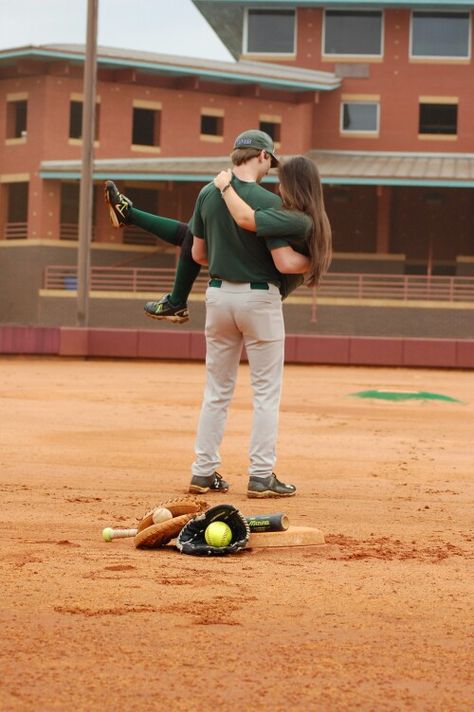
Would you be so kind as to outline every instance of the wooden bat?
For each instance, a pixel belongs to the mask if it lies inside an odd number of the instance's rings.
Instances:
[[[271,513],[273,514],[251,516],[245,517],[252,533],[286,531],[289,526],[289,520],[287,515],[283,513]],[[138,528],[118,529],[108,527],[102,530],[102,536],[105,542],[109,542],[117,538],[126,538],[135,537],[138,532]]]

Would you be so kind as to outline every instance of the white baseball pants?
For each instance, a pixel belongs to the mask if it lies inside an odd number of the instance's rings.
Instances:
[[[192,466],[192,476],[211,476],[219,467],[221,462],[219,450],[223,436],[229,406],[234,390],[243,344],[245,346],[249,363],[253,393],[253,421],[249,452],[250,461],[249,476],[267,477],[273,473],[276,456],[276,447],[284,356],[284,340],[285,336],[281,297],[277,287],[269,283],[269,290],[251,289],[250,283],[235,283],[222,281],[221,287],[208,287],[206,294],[206,384],[196,437],[195,450],[196,458]]]

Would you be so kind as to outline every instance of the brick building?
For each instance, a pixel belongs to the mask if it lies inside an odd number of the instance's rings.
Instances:
[[[474,276],[474,113],[472,45],[474,2],[378,1],[277,2],[218,0],[195,0],[195,4],[236,59],[235,64],[99,47],[96,111],[94,232],[92,250],[91,322],[101,326],[134,326],[142,322],[141,303],[159,290],[137,286],[146,269],[169,269],[168,282],[174,265],[175,251],[138,229],[112,230],[102,203],[102,179],[113,177],[138,206],[187,221],[198,191],[227,161],[234,136],[246,128],[258,126],[272,134],[283,156],[302,152],[317,161],[325,186],[325,199],[334,234],[335,257],[330,275],[318,294],[317,320],[310,293],[302,287],[287,307],[287,325],[291,331],[326,333],[464,338],[473,336]],[[74,296],[81,147],[83,47],[54,45],[0,51],[0,300],[0,320],[5,323],[74,324]],[[198,301],[193,306],[193,329],[202,325],[202,304]],[[277,178],[268,178],[270,189]]]

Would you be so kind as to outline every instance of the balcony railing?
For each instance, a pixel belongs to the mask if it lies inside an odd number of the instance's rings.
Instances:
[[[318,300],[322,298],[364,300],[426,301],[451,302],[474,302],[474,277],[454,276],[436,276],[376,274],[330,273],[324,277],[319,289],[311,291],[302,286],[296,291],[297,296],[307,296],[309,300]],[[90,275],[90,287],[91,291],[116,292],[145,292],[162,293],[170,290],[174,279],[175,272],[174,268],[153,268],[107,267],[93,266]],[[75,290],[77,283],[77,266],[51,265],[44,269],[44,288],[50,290]],[[203,270],[203,274],[199,275],[193,288],[194,293],[201,293],[205,291],[208,279],[207,270]]]
[[[28,235],[28,222],[6,222],[4,234],[6,239],[26,239]]]

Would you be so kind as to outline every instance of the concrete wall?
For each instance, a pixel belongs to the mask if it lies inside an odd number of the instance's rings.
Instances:
[[[0,354],[26,354],[80,357],[176,359],[203,361],[205,357],[205,346],[204,335],[200,332],[133,330],[59,328],[0,327]],[[286,338],[285,357],[287,363],[391,366],[410,367],[458,368],[474,369],[474,340],[384,339],[300,335],[290,334]]]

